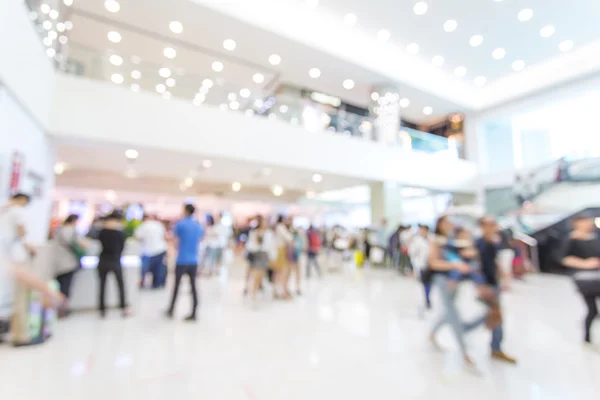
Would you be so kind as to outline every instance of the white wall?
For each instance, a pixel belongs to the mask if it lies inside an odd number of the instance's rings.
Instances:
[[[50,59],[46,56],[44,47],[32,24],[27,15],[27,8],[24,2],[15,0],[0,0],[0,83],[6,86],[9,90],[36,120],[43,126],[48,124],[55,74]]]
[[[42,243],[47,239],[50,218],[52,195],[52,189],[54,185],[54,174],[53,170],[54,154],[50,140],[43,131],[9,92],[0,85],[0,204],[5,204],[9,197],[10,177],[12,169],[12,157],[16,151],[24,157],[21,175],[19,191],[33,195],[36,179],[33,178],[32,173],[41,178],[40,195],[34,196],[27,212],[27,218],[28,240],[33,243]]]
[[[245,117],[243,113],[225,112],[209,106],[194,107],[191,102],[178,99],[165,100],[154,93],[135,93],[114,84],[59,74],[49,132],[60,137],[97,140],[133,146],[141,146],[195,153],[200,155],[226,158],[319,171],[377,181],[393,181],[412,186],[420,186],[446,190],[472,190],[472,181],[476,173],[474,163],[423,153],[403,150],[382,144],[329,133],[310,133],[302,128],[278,121],[270,121],[261,117]]]

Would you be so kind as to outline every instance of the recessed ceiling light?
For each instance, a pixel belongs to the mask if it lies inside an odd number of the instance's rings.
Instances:
[[[401,100],[400,98],[399,105],[403,108],[407,108],[410,104],[410,100],[407,98],[402,98]]]
[[[120,11],[120,4],[115,0],[106,0],[105,3],[105,8],[110,12],[115,13]]]
[[[212,80],[208,78],[207,78],[203,80],[202,85],[203,87],[212,88],[214,84]]]
[[[170,59],[174,59],[176,56],[176,50],[172,48],[168,47],[163,50],[163,52],[164,56]]]
[[[240,95],[242,98],[246,98],[250,97],[251,93],[250,89],[244,88],[240,90]]]
[[[551,37],[555,32],[555,27],[552,25],[545,25],[540,31],[540,33],[541,37],[546,38]]]
[[[443,56],[438,55],[433,57],[432,62],[433,66],[437,67],[441,67],[444,63],[445,61]]]
[[[343,81],[343,87],[348,90],[354,89],[355,83],[354,81],[350,79],[347,79]]]
[[[351,26],[355,25],[357,21],[357,17],[355,14],[349,13],[344,16],[344,23],[349,26]]]
[[[406,49],[409,54],[411,54],[416,55],[419,51],[419,45],[415,43],[412,43],[408,45]]]
[[[287,113],[289,109],[290,108],[286,105],[282,105],[279,107],[279,111],[283,114]]]
[[[197,93],[194,98],[194,100],[199,102],[203,102],[207,99],[206,98],[205,94],[201,93]]]
[[[311,199],[315,198],[316,194],[314,191],[307,191],[306,193],[306,197],[309,199]]]
[[[312,180],[313,182],[318,183],[322,182],[323,178],[323,176],[322,175],[317,173],[313,175]]]
[[[232,39],[225,39],[223,43],[223,47],[227,50],[231,51],[235,50],[236,46],[236,42]]]
[[[134,160],[138,158],[139,154],[137,150],[133,149],[129,149],[125,151],[125,155],[127,159]]]
[[[388,30],[384,29],[382,29],[378,32],[377,36],[378,40],[382,41],[386,41],[390,39],[391,35],[391,34]]]
[[[45,3],[40,5],[40,10],[43,14],[47,14],[51,11],[51,7],[47,4],[46,5]]]
[[[472,47],[476,47],[480,46],[483,42],[483,36],[478,34],[476,35],[474,35],[470,38],[469,43]]]
[[[476,76],[478,77],[474,78],[474,83],[476,86],[480,86],[480,87],[485,85],[487,81],[487,78],[483,76]]]
[[[60,13],[56,10],[51,10],[49,13],[49,17],[54,20],[56,20],[58,18],[59,14]]]
[[[164,67],[159,69],[159,75],[164,78],[169,78],[171,75],[171,70],[168,68]]]
[[[120,84],[124,82],[124,77],[120,74],[116,73],[111,75],[111,81],[116,84]]]
[[[56,25],[56,29],[57,31],[62,33],[63,32],[66,30],[66,27],[64,23],[60,22],[59,21]]]
[[[523,9],[518,13],[517,17],[519,21],[523,22],[527,21],[531,19],[533,15],[533,10],[529,8],[525,8],[527,9]]]
[[[52,29],[53,24],[52,23],[52,22],[47,20],[42,23],[43,28],[48,31],[51,29]]]
[[[433,111],[432,107],[428,106],[425,106],[427,107],[424,107],[422,111],[424,112],[422,113],[426,115],[430,115],[434,112]]]
[[[202,161],[202,167],[207,169],[212,167],[213,164],[211,160],[210,160],[207,159]]]
[[[68,40],[68,37],[64,35],[61,35],[58,39],[59,43],[64,44],[62,45],[67,44]]]
[[[309,71],[309,75],[310,77],[315,79],[320,77],[321,75],[321,71],[317,68],[311,68]]]
[[[56,31],[52,30],[48,32],[48,38],[52,39],[50,40],[54,40],[56,39],[58,35]]]
[[[229,107],[233,110],[238,110],[240,106],[240,103],[237,101],[231,101],[229,105]]]
[[[254,102],[254,106],[257,108],[259,108],[263,107],[264,103],[265,102],[261,99],[256,99]]]
[[[118,32],[114,31],[110,31],[107,36],[110,41],[114,43],[119,43],[121,40],[122,39],[120,34]]]
[[[213,71],[218,72],[219,72],[223,71],[224,67],[223,63],[219,61],[216,61],[212,63],[212,67]]]
[[[141,78],[141,72],[138,70],[133,70],[131,73],[131,77],[136,80]]]
[[[467,70],[464,66],[460,66],[455,68],[454,73],[457,77],[462,77],[466,76]]]
[[[235,192],[239,192],[241,189],[241,183],[237,182],[233,182],[232,185],[232,190]]]
[[[130,89],[134,92],[138,92],[140,91],[140,87],[139,84],[133,83],[135,84],[131,84]]]
[[[169,27],[172,32],[178,34],[182,33],[183,30],[183,26],[181,22],[177,21],[172,21],[171,23],[170,21]]]
[[[277,54],[272,54],[269,58],[269,63],[273,65],[279,65],[281,62],[281,57]]]
[[[166,79],[165,83],[167,87],[174,88],[176,84],[176,80],[175,79],[171,77],[171,78]]]
[[[48,48],[46,51],[47,56],[51,58],[53,58],[56,54],[56,52],[54,48]]]
[[[373,101],[377,101],[380,97],[379,93],[375,92],[371,93],[371,98]]]
[[[66,21],[64,22],[66,30],[70,31],[71,30],[73,29],[73,23],[70,21]]]
[[[523,70],[525,67],[525,62],[522,60],[517,60],[512,63],[512,69],[517,72]]]
[[[264,82],[264,75],[260,73],[257,73],[253,75],[253,80],[255,83],[259,83],[259,84]]]
[[[451,33],[449,32],[453,32],[456,30],[458,25],[456,20],[448,20],[444,23],[443,27],[446,32]]]
[[[204,86],[203,86],[199,89],[199,93],[206,94],[208,93],[210,89],[208,87]]]
[[[573,41],[569,40],[564,40],[566,41],[562,41],[559,45],[559,50],[563,52],[564,52],[568,51],[572,49],[574,45]]]
[[[305,0],[305,2],[306,6],[313,9],[317,8],[319,4],[319,0]]]
[[[166,86],[163,84],[157,84],[156,87],[156,91],[161,94],[165,92],[166,90]]]
[[[428,8],[428,6],[426,2],[422,1],[415,4],[413,9],[415,14],[418,15],[423,15],[427,12]]]
[[[229,93],[228,95],[228,99],[229,101],[233,101],[237,100],[237,95],[234,93]]]
[[[65,172],[66,168],[66,164],[62,162],[59,162],[54,165],[54,173],[57,175],[61,175]]]
[[[279,185],[274,185],[272,189],[272,193],[277,197],[281,196],[283,193],[283,188]]]
[[[497,60],[503,59],[505,57],[506,53],[505,49],[501,48],[496,48],[492,53],[492,57]]]

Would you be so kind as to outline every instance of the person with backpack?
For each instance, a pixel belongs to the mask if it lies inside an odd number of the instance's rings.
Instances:
[[[306,233],[308,241],[307,252],[307,256],[306,275],[308,280],[311,275],[311,267],[314,266],[320,278],[322,274],[321,268],[318,261],[318,257],[321,246],[321,241],[319,232],[311,225]]]

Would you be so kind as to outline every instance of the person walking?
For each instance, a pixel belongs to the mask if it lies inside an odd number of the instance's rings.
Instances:
[[[164,262],[167,250],[166,231],[164,224],[158,220],[155,216],[150,216],[144,215],[143,221],[135,231],[134,236],[141,242],[142,248],[142,270],[141,275],[140,288],[145,288],[145,278],[148,272],[152,274],[152,288],[156,289],[164,287],[166,279],[166,268]]]
[[[573,230],[569,236],[565,239],[561,249],[561,260],[563,265],[575,272],[573,277],[585,303],[587,308],[587,313],[584,323],[584,343],[588,345],[592,345],[591,328],[594,320],[598,315],[598,300],[600,300],[600,239],[595,232],[594,218],[584,213],[574,217],[573,222]]]
[[[269,266],[277,257],[277,248],[274,234],[263,217],[259,216],[257,221],[258,225],[250,231],[246,245],[246,249],[248,253],[249,269],[249,275],[251,282],[251,293],[252,301],[256,304],[257,293],[260,289]]]
[[[97,269],[99,277],[99,310],[102,318],[106,316],[105,293],[107,276],[112,272],[115,276],[117,282],[119,294],[119,302],[123,318],[125,318],[131,315],[127,306],[124,280],[123,275],[121,261],[122,254],[125,246],[126,236],[123,230],[122,221],[122,215],[118,212],[114,212],[106,217],[103,227],[98,234],[98,238],[102,249],[99,256]]]
[[[282,298],[286,300],[292,299],[287,289],[287,282],[289,274],[289,266],[287,253],[288,247],[293,244],[293,237],[286,223],[286,219],[283,215],[279,215],[275,229],[275,239],[277,250],[277,256],[274,265],[275,277],[274,275],[275,295],[274,293],[275,298]]]
[[[192,204],[186,204],[183,211],[184,215],[182,219],[175,225],[174,231],[175,239],[177,243],[178,253],[176,262],[175,281],[171,302],[166,314],[167,318],[172,318],[174,314],[174,310],[182,277],[186,274],[190,280],[193,305],[191,314],[184,319],[187,321],[196,321],[196,315],[198,304],[198,296],[196,286],[196,279],[198,267],[198,262],[199,244],[204,235],[204,229],[200,223],[194,218],[195,208]]]
[[[306,235],[308,243],[307,244],[307,253],[306,276],[309,280],[311,275],[311,270],[313,266],[317,272],[318,276],[321,277],[322,273],[318,258],[321,246],[321,238],[319,233],[312,224],[307,231]]]
[[[430,242],[429,233],[429,227],[425,225],[419,225],[419,231],[412,238],[408,244],[408,254],[412,262],[415,277],[420,280],[423,286],[424,294],[424,301],[420,307],[419,314],[424,315],[424,309],[430,309],[431,307],[430,295],[431,289],[431,284],[428,271],[428,262]]]
[[[214,218],[209,215],[206,222],[205,237],[204,241],[206,246],[205,249],[205,253],[202,262],[202,271],[208,267],[208,270],[206,274],[209,277],[213,275],[217,268],[217,263],[221,261],[219,260],[221,251],[221,240]]]
[[[81,258],[84,254],[85,244],[82,237],[78,233],[76,229],[76,225],[79,219],[78,215],[72,214],[67,217],[62,225],[56,230],[51,245],[52,253],[52,264],[55,278],[59,285],[61,293],[68,299],[70,295],[71,286],[74,275],[81,266]],[[70,312],[66,309],[60,309],[58,312],[60,318],[67,316]]]

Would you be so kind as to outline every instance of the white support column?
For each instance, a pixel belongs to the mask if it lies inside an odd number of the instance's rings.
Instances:
[[[401,187],[394,183],[388,182],[375,182],[370,184],[371,198],[371,223],[374,225],[379,225],[383,219],[386,219],[388,223],[388,227],[394,227],[399,225],[402,221],[403,214],[402,211],[402,206]]]

